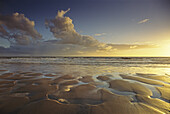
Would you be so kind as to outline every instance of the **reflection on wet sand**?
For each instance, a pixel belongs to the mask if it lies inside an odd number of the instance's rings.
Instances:
[[[33,72],[25,72],[19,71],[10,73],[6,70],[1,69],[0,72],[0,113],[3,114],[9,113],[26,114],[74,114],[78,113],[85,114],[114,114],[112,113],[121,114],[131,114],[166,113],[168,114],[170,110],[170,76],[166,75],[161,76],[154,74],[142,74],[138,73],[134,74],[120,74],[116,75],[108,74],[104,75],[100,74],[93,76],[74,76],[69,74],[65,75],[58,75],[54,73],[47,74],[43,73]]]

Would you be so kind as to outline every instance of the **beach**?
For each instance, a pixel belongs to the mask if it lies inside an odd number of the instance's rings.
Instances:
[[[36,58],[0,58],[0,114],[6,114],[10,113],[15,114],[168,114],[170,110],[170,58],[99,58],[93,58],[95,57],[87,58],[65,58],[61,57],[45,58],[40,57]]]
[[[170,114],[170,21],[170,0],[0,0],[0,114]]]

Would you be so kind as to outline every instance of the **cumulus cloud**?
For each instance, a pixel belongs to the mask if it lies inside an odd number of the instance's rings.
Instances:
[[[8,40],[12,43],[23,44],[29,44],[29,43],[34,41],[38,39],[41,39],[42,36],[36,31],[34,27],[35,25],[34,21],[30,21],[27,17],[24,16],[24,14],[15,13],[12,15],[1,15],[0,13],[0,37],[3,38],[7,39]]]
[[[45,41],[37,42],[35,46],[33,42],[37,40],[37,39],[41,39],[41,35],[36,31],[34,27],[35,25],[34,21],[29,20],[28,18],[24,16],[24,14],[15,13],[12,15],[0,15],[0,38],[3,38],[9,40],[9,41],[14,44],[7,48],[1,47],[0,48],[0,55],[54,55],[93,55],[97,54],[101,55],[110,54],[113,52],[121,50],[139,49],[144,48],[155,48],[155,46],[149,45],[126,44],[110,44],[102,43],[95,39],[94,37],[86,35],[82,35],[77,32],[74,28],[74,25],[69,17],[63,16],[71,9],[67,9],[69,10],[63,11],[64,10],[58,11],[57,16],[53,19],[46,20],[45,23],[46,27],[50,30],[56,39]],[[103,33],[99,34],[94,35],[96,36],[100,36],[105,34],[106,33]],[[31,44],[29,45],[24,45],[26,44]],[[18,45],[18,44],[22,44],[23,45]]]
[[[140,24],[148,22],[150,19],[144,19],[140,21],[137,23]]]
[[[101,43],[91,36],[85,35],[81,35],[77,32],[76,31],[74,28],[74,24],[72,23],[72,19],[71,19],[68,17],[64,16],[64,14],[66,14],[70,9],[66,10],[68,11],[62,11],[64,10],[58,11],[57,17],[56,15],[55,19],[46,20],[45,23],[46,27],[50,29],[50,30],[53,34],[55,38],[60,39],[62,39],[58,42],[60,43],[67,44],[72,44],[79,45],[87,47],[89,46],[91,47],[95,47],[104,48],[106,45],[105,46]]]

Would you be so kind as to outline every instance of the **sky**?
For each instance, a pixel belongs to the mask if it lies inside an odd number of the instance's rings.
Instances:
[[[39,56],[43,55],[44,56],[170,56],[169,47],[170,49],[170,1],[168,0],[26,0],[28,1],[20,0],[0,0],[0,56],[12,55]]]

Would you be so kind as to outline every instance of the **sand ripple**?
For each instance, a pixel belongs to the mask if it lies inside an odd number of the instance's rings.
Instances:
[[[0,70],[1,73],[0,78],[0,113],[5,114],[9,113],[26,114],[76,114],[78,113],[85,114],[146,114],[169,113],[170,109],[170,78],[167,74],[162,76],[154,74],[143,74],[139,73],[133,74],[123,74],[117,75],[111,74],[103,75],[101,74],[93,76],[85,76],[79,77],[73,76],[68,74],[68,75],[46,74],[35,72],[22,72],[20,71],[11,73],[6,70]]]

